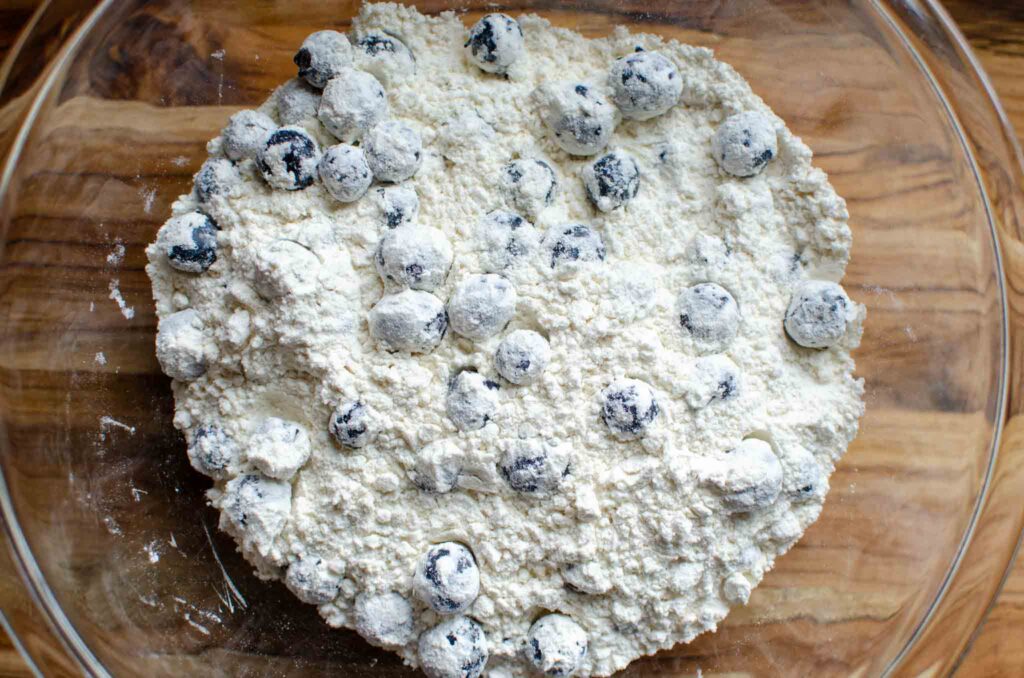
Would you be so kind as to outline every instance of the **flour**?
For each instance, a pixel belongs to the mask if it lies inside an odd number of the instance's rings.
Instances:
[[[376,74],[387,92],[387,115],[408,125],[423,143],[419,161],[406,155],[416,139],[386,135],[410,180],[346,204],[335,200],[318,180],[305,190],[271,190],[255,167],[253,139],[279,111],[274,96],[255,114],[233,118],[234,141],[212,140],[209,152],[238,159],[238,187],[177,199],[175,217],[200,209],[218,224],[216,261],[204,274],[176,271],[158,246],[146,250],[161,327],[157,356],[174,381],[175,425],[192,439],[201,427],[214,427],[237,445],[241,456],[218,465],[210,500],[262,578],[287,580],[334,626],[347,626],[439,677],[458,665],[512,677],[555,666],[582,675],[608,675],[637,658],[713,630],[819,515],[834,466],[856,433],[863,387],[851,374],[864,309],[850,301],[845,333],[827,350],[801,348],[782,327],[794,291],[805,279],[840,280],[852,244],[845,205],[811,162],[811,153],[729,67],[712,59],[712,52],[618,29],[607,39],[589,40],[534,16],[519,17],[524,49],[501,77],[485,73],[465,55],[466,28],[455,13],[426,18],[411,8],[379,3],[362,7],[351,37],[353,65]],[[466,546],[479,573],[479,594],[460,598],[457,616],[442,616],[414,591],[414,573],[429,548],[447,542]],[[399,227],[433,229],[429,289],[398,291],[410,281],[382,282],[377,255],[380,238]],[[593,154],[606,147],[635,160],[640,185],[624,206],[597,210],[582,181]],[[740,112],[755,111],[775,132],[757,141],[775,147],[770,161],[744,154],[735,128],[718,141],[744,179],[723,172],[711,149],[721,122]],[[677,71],[654,59],[647,66],[666,78],[658,91],[603,91],[611,65],[641,48],[663,54]],[[514,294],[481,294],[513,305],[467,303],[458,332],[448,332],[445,306],[459,285],[484,273],[499,273]],[[506,351],[544,353],[544,368],[518,385],[500,377],[494,353],[507,337],[522,330],[537,336]],[[276,466],[271,446],[259,442],[273,417],[301,430],[309,458]],[[685,306],[717,328],[706,337],[681,325],[680,293],[713,282],[710,296],[685,296]],[[460,429],[450,416],[450,383],[465,374],[454,410],[489,410]],[[337,144],[317,117],[287,120],[322,146]],[[481,222],[501,225],[495,243],[523,242],[512,257],[496,257]],[[363,118],[341,117],[335,101],[328,119],[348,136],[359,136]],[[388,262],[409,256],[402,236],[388,251],[383,270],[394,279],[402,273]],[[667,72],[678,72],[679,102],[661,115],[638,121],[675,97]],[[621,120],[611,96],[635,100],[631,119]],[[728,317],[713,316],[720,289],[733,301]],[[498,209],[520,215],[520,224],[485,217]],[[355,412],[366,418],[368,440],[353,429]],[[590,132],[558,140],[554,130]]]

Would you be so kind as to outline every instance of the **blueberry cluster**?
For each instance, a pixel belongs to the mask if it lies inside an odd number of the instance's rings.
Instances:
[[[222,145],[226,158],[235,162],[251,159],[271,189],[301,191],[320,181],[328,194],[341,203],[353,202],[364,195],[374,180],[394,184],[414,176],[422,160],[422,141],[418,131],[408,123],[389,119],[389,106],[382,80],[386,82],[415,70],[415,61],[410,50],[396,37],[371,33],[359,39],[353,48],[348,37],[335,31],[318,31],[307,38],[294,57],[299,77],[285,84],[276,95],[277,112],[281,127],[265,113],[249,110],[234,115],[222,132]],[[322,149],[300,123],[315,119],[341,143]],[[224,167],[197,178],[197,192],[209,193],[207,186],[226,185],[232,178]]]

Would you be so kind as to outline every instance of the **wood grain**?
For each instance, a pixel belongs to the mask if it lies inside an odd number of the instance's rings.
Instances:
[[[22,319],[26,333],[7,344],[26,369],[19,387],[33,392],[33,407],[19,410],[25,440],[45,436],[46,414],[60,404],[47,400],[64,392],[47,377],[47,369],[79,370],[78,379],[107,379],[110,412],[133,413],[146,390],[133,385],[134,376],[156,371],[151,355],[130,350],[154,324],[150,307],[138,308],[137,335],[114,338],[104,332],[104,319],[81,314],[83,345],[75,347],[74,355],[91,354],[93,346],[133,358],[118,365],[123,376],[61,361],[70,359],[38,347],[38,338],[62,318],[47,315],[48,309],[85,308],[96,293],[88,287],[110,242],[103,233],[88,231],[92,224],[51,201],[54,193],[94,191],[106,210],[105,223],[123,224],[130,255],[121,269],[122,291],[131,299],[145,299],[148,294],[139,254],[159,219],[138,220],[139,189],[156,187],[158,196],[153,215],[166,213],[168,200],[189,170],[176,173],[168,166],[156,167],[154,173],[143,175],[138,167],[118,165],[77,138],[83,119],[98,130],[117,127],[131,131],[154,157],[168,158],[185,154],[190,168],[197,164],[194,152],[226,113],[204,104],[244,101],[249,94],[229,86],[227,101],[193,101],[195,119],[174,122],[181,138],[164,138],[159,148],[153,144],[154,130],[133,125],[117,115],[133,116],[123,106],[109,109],[100,104],[74,112],[77,128],[64,130],[58,124],[47,130],[56,154],[74,148],[75,158],[48,157],[54,167],[66,164],[96,172],[98,178],[91,184],[47,176],[46,190],[27,190],[22,208],[39,216],[32,238],[12,242],[6,257],[23,270],[18,279],[28,293],[57,294],[61,305],[40,306],[36,316]],[[974,253],[964,253],[965,242],[954,233],[936,230],[934,239],[920,245],[931,252],[930,268],[915,273],[928,284],[920,290],[899,290],[898,301],[890,289],[869,288],[890,283],[860,269],[856,252],[849,276],[861,297],[874,294],[871,331],[885,337],[912,327],[920,341],[887,353],[883,344],[867,342],[877,353],[866,358],[876,371],[866,375],[873,396],[889,402],[899,398],[898,377],[949,383],[948,375],[971,365],[936,365],[929,358],[948,328],[931,325],[928,316],[914,317],[914,308],[935,308],[940,302],[951,323],[962,317],[961,341],[971,342],[973,302],[989,281],[962,276],[950,286],[946,270],[965,270]],[[862,175],[864,166],[899,169],[902,158],[892,157],[893,149],[859,149],[856,135],[845,138],[822,130],[811,130],[819,157],[826,160],[839,189],[855,204],[859,227],[871,230],[874,246],[889,263],[894,288],[899,281],[899,267],[910,258],[900,247],[903,236],[897,230],[915,224],[897,224],[885,218],[887,189],[895,182],[918,196],[922,220],[944,221],[954,216],[933,209],[930,197],[950,179],[934,175],[925,156],[910,175],[891,175],[879,170],[873,184]],[[920,401],[899,403],[904,407],[936,410],[911,421],[881,417],[866,428],[855,451],[857,463],[841,470],[834,480],[834,502],[852,511],[885,500],[885,493],[909,492],[885,480],[897,473],[885,456],[873,453],[898,446],[912,452],[927,447],[927,441],[912,439],[921,430],[945,430],[952,439],[962,436],[965,441],[984,427],[982,420],[942,412],[984,407],[986,391],[938,389]],[[686,664],[687,652],[714,652],[719,641],[722,647],[778,632],[763,611],[783,619],[800,609],[799,601],[787,600],[786,576],[800,576],[802,582],[821,573],[815,562],[819,553],[842,548],[837,539],[843,525],[834,516],[819,523],[786,559],[786,569],[770,585],[758,589],[754,607],[738,611],[720,634],[646,664],[642,675],[671,675]],[[956,2],[951,6],[994,79],[1020,129],[1024,129],[1024,83],[1017,77],[1024,63],[1024,15],[996,4]],[[1024,650],[1015,638],[1024,626],[1024,564],[1020,563],[961,670],[961,675],[996,676],[1024,675]],[[128,51],[104,57],[119,60],[117,69],[102,60],[95,64],[94,93],[140,101],[140,106],[159,105],[163,97],[177,98],[177,90],[159,87],[132,69],[134,61],[145,62],[147,54]],[[893,602],[901,592],[901,582],[892,580],[892,595],[857,601],[866,618],[854,621],[843,616],[858,588],[851,571],[849,590],[828,592],[830,604],[821,614],[837,622],[830,632],[842,636],[842,623],[854,627],[901,613]],[[871,543],[885,544],[886,524],[865,528],[863,560],[855,564],[864,580],[880,581],[893,566],[881,547],[873,554]],[[250,37],[228,32],[219,44],[198,38],[194,49],[164,54],[190,72],[204,67],[198,56],[228,43],[228,54],[239,54],[230,41],[246,42]],[[938,467],[914,467],[914,454],[905,462],[924,483],[932,472],[950,481],[979,473],[951,455]],[[863,84],[865,101],[843,102],[839,109],[863,115],[866,125],[899,124],[871,118],[870,90],[877,85],[868,74]],[[817,641],[815,620],[793,625],[781,641],[806,650]],[[0,647],[0,676],[27,676],[8,646]],[[940,497],[920,505],[920,521],[947,509]],[[155,34],[176,29],[155,15],[144,18],[146,30]],[[294,45],[296,35],[280,35],[271,23],[261,40]],[[83,600],[95,605],[108,604],[101,591],[82,591]],[[161,432],[154,427],[143,444],[158,447]],[[180,536],[184,554],[207,546],[201,541],[189,544]],[[168,491],[158,476],[152,486],[139,485],[149,492]],[[919,103],[908,99],[901,116],[913,116]],[[64,277],[56,288],[49,267],[61,267]],[[807,20],[813,9],[801,9],[790,16],[794,21]],[[885,490],[875,495],[857,490],[858,482]],[[393,661],[384,660],[383,673],[401,673]],[[197,506],[201,504],[197,488],[183,488]],[[133,615],[133,610],[112,609],[111,614]],[[843,189],[844,175],[851,177],[851,190]],[[790,82],[779,89],[799,89],[800,83]],[[173,522],[155,527],[169,531],[176,527]],[[0,27],[9,28],[4,14],[0,13]],[[89,449],[92,440],[74,441]],[[123,72],[136,73],[129,79],[118,78]],[[857,49],[855,39],[842,47]],[[95,562],[102,563],[103,553],[95,553]],[[197,649],[205,639],[195,636]],[[267,589],[270,599],[280,593]],[[267,76],[268,88],[276,80]],[[912,551],[898,555],[910,559]],[[314,614],[307,622],[319,623]],[[78,384],[88,389],[94,382]],[[818,585],[828,586],[824,576]]]

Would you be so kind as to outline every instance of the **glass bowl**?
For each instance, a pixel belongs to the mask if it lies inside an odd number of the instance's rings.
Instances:
[[[306,34],[328,26],[344,31],[358,3],[165,1],[105,1],[94,7],[59,1],[43,4],[2,69],[4,111],[15,121],[0,195],[0,418],[0,503],[13,567],[22,577],[0,585],[5,614],[34,662],[51,676],[84,671],[98,675],[407,675],[395,656],[370,648],[352,633],[330,629],[279,585],[256,580],[203,501],[207,482],[188,467],[182,438],[171,425],[172,393],[153,356],[155,320],[143,250],[206,155],[203,147],[235,110],[258,103],[294,72],[291,55]],[[666,676],[733,673],[818,676],[943,673],[954,667],[999,587],[1021,530],[1024,471],[1016,414],[1020,385],[1021,208],[1019,154],[986,80],[941,8],[929,2],[726,0],[707,2],[570,0],[504,5],[506,12],[532,11],[591,36],[607,34],[616,23],[716,49],[816,152],[816,160],[848,202],[856,241],[845,287],[870,310],[857,370],[867,383],[867,411],[858,437],[839,466],[822,517],[764,580],[746,607],[735,610],[717,632],[633,664],[623,675]],[[454,8],[470,23],[489,8],[484,2],[417,2],[427,14]]]

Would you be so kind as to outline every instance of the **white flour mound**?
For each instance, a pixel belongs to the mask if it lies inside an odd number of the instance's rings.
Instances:
[[[412,50],[416,66],[391,72],[385,85],[391,118],[409,123],[423,138],[422,166],[408,183],[419,195],[418,225],[443,232],[454,250],[451,271],[431,293],[446,303],[460,281],[493,270],[476,232],[480,218],[496,209],[516,211],[503,184],[503,166],[517,158],[542,159],[560,179],[551,204],[530,217],[539,235],[560,224],[584,223],[602,237],[605,259],[554,267],[542,241],[523,262],[501,273],[516,289],[512,323],[495,335],[472,341],[449,330],[436,350],[413,354],[381,350],[368,333],[367,314],[386,292],[373,257],[386,228],[375,188],[355,203],[338,203],[319,183],[298,192],[271,190],[248,158],[237,162],[242,182],[199,206],[193,194],[177,199],[174,216],[201,209],[219,224],[217,260],[204,274],[176,271],[156,244],[147,251],[157,310],[163,320],[186,308],[198,315],[174,353],[206,366],[198,379],[173,382],[177,425],[192,443],[212,426],[237,444],[242,458],[215,469],[211,501],[261,576],[287,580],[332,625],[354,628],[418,666],[418,638],[445,620],[412,592],[418,561],[431,545],[454,541],[468,546],[479,569],[479,595],[466,612],[486,634],[487,673],[524,676],[535,669],[523,651],[531,626],[546,611],[564,614],[584,630],[587,646],[576,675],[609,675],[635,659],[715,629],[820,514],[834,466],[856,434],[863,384],[852,376],[863,309],[854,305],[850,328],[839,344],[825,350],[803,349],[787,338],[782,325],[793,292],[804,279],[840,280],[852,245],[847,210],[803,145],[731,67],[714,60],[711,51],[617,29],[610,37],[591,41],[536,16],[519,16],[526,50],[504,75],[486,74],[465,55],[466,27],[453,12],[431,17],[392,3],[363,6],[352,35],[396,35]],[[632,155],[640,169],[640,191],[626,207],[599,212],[588,199],[581,176],[596,157],[572,157],[549,138],[535,91],[544,81],[571,80],[602,90],[612,62],[640,47],[665,54],[678,67],[683,89],[678,105],[653,119],[619,121],[608,147]],[[778,154],[759,175],[739,179],[722,172],[712,154],[712,136],[728,115],[759,111],[776,127]],[[736,336],[721,353],[709,354],[682,333],[676,303],[681,290],[705,282],[716,282],[733,296],[741,314]],[[602,391],[623,378],[649,383],[661,411],[643,438],[616,437],[602,419]],[[452,378],[467,368],[500,385],[493,411],[482,427],[460,430],[448,416],[447,395]],[[551,346],[546,370],[520,386],[500,379],[493,356],[504,336],[523,329],[539,333]],[[541,493],[516,492],[502,475],[502,460],[518,447],[559,450],[559,465]],[[372,435],[363,447],[341,446],[327,431],[332,411],[353,401]],[[309,449],[280,470],[259,440],[272,416],[302,429],[274,439],[275,446],[300,438]],[[299,122],[323,146],[338,143],[315,118]],[[428,493],[415,483],[418,474],[450,482],[447,494]],[[259,110],[281,123],[274,96]],[[210,156],[223,156],[220,137],[209,143]],[[387,610],[387,620],[366,618],[373,609]],[[463,470],[458,477],[441,478],[452,464]],[[464,652],[479,653],[476,636]]]

